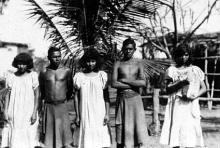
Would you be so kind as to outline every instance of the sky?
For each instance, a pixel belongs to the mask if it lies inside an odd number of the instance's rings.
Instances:
[[[45,39],[44,38],[44,29],[40,28],[39,24],[35,24],[35,20],[31,19],[26,19],[28,18],[26,10],[29,8],[27,4],[28,3],[23,0],[10,0],[7,7],[6,7],[4,11],[4,15],[0,15],[0,40],[5,41],[24,43],[27,43],[31,48],[35,49],[35,55],[38,56],[46,56],[47,50],[50,44],[50,42]],[[191,9],[194,13],[194,17],[195,19],[197,16],[201,16],[198,18],[203,18],[204,15],[207,14],[207,9],[204,9],[208,4],[209,1],[213,2],[215,0],[181,0],[183,6],[184,4],[184,10],[186,10],[186,13],[188,17]],[[204,23],[196,33],[198,34],[203,33],[207,33],[220,31],[220,24],[219,26],[220,18],[220,5],[218,4],[214,11],[208,21]],[[169,19],[169,16],[165,23],[163,24],[166,26],[172,28],[173,24]],[[189,28],[190,21],[189,17],[185,19],[186,24],[186,28],[188,27]],[[43,6],[43,0],[35,0],[42,6]],[[177,27],[181,33],[183,27],[181,25]],[[178,15],[178,22],[180,21],[180,17]],[[163,12],[163,9],[160,10]],[[46,8],[45,5],[44,8]]]
[[[22,43],[27,43],[30,47],[31,48],[35,49],[35,55],[38,56],[45,56],[47,52],[47,48],[49,47],[50,43],[50,42],[45,39],[44,38],[44,29],[41,29],[39,25],[35,23],[35,19],[28,19],[28,16],[26,10],[29,8],[24,0],[11,0],[8,2],[8,6],[4,9],[4,13],[0,18],[0,40],[5,41],[15,42]]]
[[[175,1],[180,2],[176,4],[176,12],[177,24],[178,32],[180,32],[192,31],[203,19],[208,13],[208,11],[210,7],[210,5],[212,5],[215,0],[177,0]],[[220,25],[218,25],[218,22],[220,22],[220,2],[217,2],[216,6],[213,9],[211,15],[207,21],[194,33],[199,34],[206,33],[219,32],[220,30]],[[173,30],[173,21],[172,13],[169,13],[167,16],[166,20],[163,23],[163,25]],[[160,10],[160,14],[162,14],[163,15],[165,7],[162,7]],[[185,16],[186,17],[181,17],[182,15],[183,13]],[[195,21],[194,25],[192,25],[192,22]],[[185,31],[184,31],[184,27],[185,27]],[[184,21],[184,26],[183,24]]]

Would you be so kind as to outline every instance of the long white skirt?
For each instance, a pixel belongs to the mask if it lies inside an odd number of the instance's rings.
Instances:
[[[193,101],[183,101],[178,98],[174,101],[171,101],[171,98],[170,98],[166,107],[164,123],[163,126],[160,141],[161,144],[168,145],[172,147],[180,146],[181,147],[204,147],[204,144],[200,122],[200,113],[198,99]]]

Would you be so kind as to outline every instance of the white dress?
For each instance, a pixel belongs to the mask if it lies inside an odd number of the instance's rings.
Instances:
[[[182,95],[180,89],[179,91],[173,94],[169,97],[165,112],[165,117],[163,126],[161,134],[160,143],[162,144],[169,145],[172,147],[180,146],[181,147],[204,147],[204,145],[201,126],[200,123],[200,109],[198,99],[191,101],[184,101],[179,99]],[[167,72],[168,76],[172,78],[174,82],[178,80],[188,79],[190,81],[189,86],[187,93],[188,97],[197,95],[200,89],[200,82],[204,80],[204,74],[200,68],[196,66],[190,66],[183,69],[179,69],[175,67],[172,66],[168,68]]]
[[[34,91],[38,86],[39,85],[38,80],[38,76],[36,72],[29,72],[31,73],[26,73],[21,76],[17,76],[13,74],[11,74],[6,78],[7,86],[11,88],[11,92],[9,104],[8,109],[8,115],[11,120],[6,126],[4,131],[4,129],[3,128],[1,148],[2,147],[19,148],[34,148],[34,146],[39,146],[38,139],[37,129],[38,125],[38,120],[36,121],[34,125],[31,125],[30,119],[33,112],[34,106]]]
[[[76,74],[73,79],[74,85],[76,88],[80,90],[80,108],[81,120],[80,125],[79,144],[79,148],[96,148],[109,147],[111,146],[110,135],[108,131],[108,127],[103,125],[104,117],[106,112],[105,108],[105,104],[103,94],[103,90],[106,84],[107,80],[107,74],[103,71],[99,71],[97,75],[92,77],[87,76],[83,73],[76,73]]]

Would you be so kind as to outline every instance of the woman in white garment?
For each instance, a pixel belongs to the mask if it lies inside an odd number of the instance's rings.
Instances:
[[[6,100],[6,105],[4,114],[7,121],[5,128],[8,130],[3,130],[1,147],[20,148],[34,148],[35,146],[39,146],[38,139],[37,129],[38,125],[37,115],[38,101],[39,93],[38,84],[39,86],[38,80],[38,76],[36,72],[30,71],[33,67],[33,60],[29,54],[25,53],[19,53],[14,59],[12,66],[18,69],[16,72],[7,76],[6,80],[7,86],[10,90],[10,95],[9,100]]]
[[[107,80],[107,73],[100,70],[100,57],[98,52],[94,49],[89,49],[83,56],[80,61],[82,67],[84,68],[82,72],[76,73],[73,79],[74,85],[76,89],[75,100],[75,107],[77,116],[76,119],[77,124],[80,126],[79,141],[79,148],[97,148],[110,147],[111,145],[110,134],[107,125],[109,121],[109,102],[108,93],[106,88]]]
[[[200,124],[200,110],[198,97],[202,95],[202,94],[206,92],[206,87],[204,81],[204,74],[202,70],[198,67],[192,64],[192,59],[190,50],[188,46],[183,44],[179,46],[174,52],[174,58],[176,65],[168,68],[167,73],[167,82],[169,82],[167,86],[167,90],[170,94],[166,108],[164,122],[161,135],[160,142],[162,144],[169,145],[170,147],[177,148],[183,147],[187,148],[200,147],[204,147],[201,125]]]

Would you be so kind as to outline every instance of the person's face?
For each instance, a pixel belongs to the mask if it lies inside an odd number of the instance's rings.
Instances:
[[[132,58],[133,55],[135,51],[135,46],[134,48],[133,44],[129,44],[125,45],[125,47],[123,49],[123,53],[125,58],[128,59]]]
[[[25,73],[27,69],[27,65],[26,64],[18,63],[17,66],[18,72],[21,73]]]
[[[86,61],[86,63],[88,70],[93,71],[96,67],[96,63],[97,63],[95,59],[88,59],[90,60]]]
[[[181,56],[183,64],[186,64],[188,62],[189,58],[189,53],[187,52],[186,51],[182,57]]]
[[[59,65],[61,61],[61,52],[59,51],[54,51],[56,52],[52,52],[51,55],[48,56],[48,60],[49,59],[51,64],[56,66],[60,66]]]

